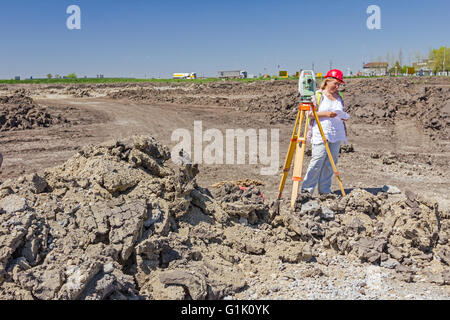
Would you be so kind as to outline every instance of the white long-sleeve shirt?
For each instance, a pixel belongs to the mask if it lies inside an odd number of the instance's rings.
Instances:
[[[344,108],[340,98],[332,101],[323,93],[317,112],[330,111],[336,112],[339,115],[334,118],[325,117],[319,119],[326,138],[329,142],[334,143],[340,141],[347,143],[347,139],[345,131],[344,123],[342,119],[348,119],[349,115],[344,112]],[[323,143],[323,141],[317,124],[315,120],[312,129],[312,144],[318,144]]]

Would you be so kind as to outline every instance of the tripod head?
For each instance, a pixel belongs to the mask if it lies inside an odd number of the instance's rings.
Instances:
[[[315,93],[316,85],[316,81],[314,73],[314,71],[310,70],[303,70],[299,78],[299,91],[301,99],[301,102],[311,102],[313,97]]]

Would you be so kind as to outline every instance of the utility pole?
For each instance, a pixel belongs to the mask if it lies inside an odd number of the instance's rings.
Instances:
[[[332,60],[330,60],[330,71],[332,68]]]
[[[314,62],[312,62],[312,70],[315,71],[314,66]]]

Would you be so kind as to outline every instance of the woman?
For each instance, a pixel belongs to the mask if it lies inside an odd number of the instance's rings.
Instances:
[[[344,103],[339,91],[339,86],[344,83],[342,70],[333,69],[328,72],[321,86],[321,89],[316,92],[314,102],[317,108],[317,113],[326,139],[335,164],[337,164],[341,142],[347,143],[345,126],[344,121],[348,119],[349,115],[344,112]],[[331,193],[331,181],[334,173],[323,140],[316,122],[312,120],[312,157],[301,189],[307,191],[312,195],[317,184],[319,194],[326,194]],[[310,118],[314,117],[311,112]]]

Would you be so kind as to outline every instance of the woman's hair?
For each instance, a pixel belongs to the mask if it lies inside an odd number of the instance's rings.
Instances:
[[[323,82],[321,84],[320,88],[321,90],[325,90],[326,87],[328,83],[331,79],[329,78],[325,78]]]

